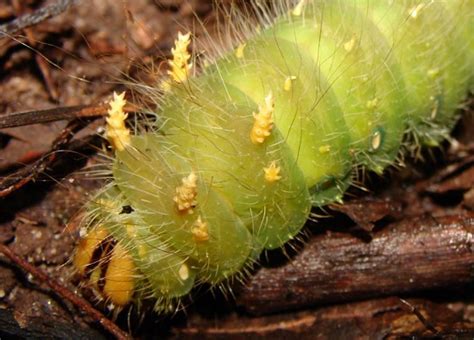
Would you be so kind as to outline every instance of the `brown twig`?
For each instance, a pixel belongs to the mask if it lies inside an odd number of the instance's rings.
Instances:
[[[48,109],[19,112],[9,113],[11,114],[0,115],[0,129],[22,126],[41,123],[45,123],[63,120],[70,120],[76,118],[89,118],[105,116],[109,108],[109,104],[99,104],[90,106],[82,105],[66,107],[60,107]],[[131,104],[129,104],[124,108],[124,112],[131,113],[137,112],[137,108]]]
[[[64,107],[59,107],[50,109],[19,112],[12,113],[10,114],[0,115],[0,129],[22,126],[41,123],[44,123],[62,120],[69,120],[75,118],[84,118],[104,116],[107,113],[108,105],[102,104],[101,105],[87,106],[82,105],[78,106]]]
[[[50,151],[31,165],[21,169],[11,175],[5,177],[0,180],[0,197],[4,197],[19,189],[42,174],[56,159],[57,151],[65,147],[71,140],[75,134],[85,126],[85,121],[73,120],[63,130],[53,143]]]
[[[68,289],[49,277],[48,275],[26,261],[17,255],[8,247],[6,245],[0,244],[0,252],[22,269],[26,271],[42,282],[46,283],[53,291],[89,315],[95,321],[101,324],[104,328],[118,339],[130,339],[132,338],[111,321],[104,316],[101,312],[92,307],[92,305],[72,292]]]
[[[67,10],[76,0],[59,0],[54,4],[52,4],[39,9],[33,13],[24,15],[6,24],[0,25],[0,38],[6,37],[16,33],[19,31],[39,23],[47,19],[60,14]]]

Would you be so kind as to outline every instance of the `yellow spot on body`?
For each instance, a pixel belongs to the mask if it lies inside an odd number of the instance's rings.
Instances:
[[[295,79],[296,81],[296,76],[289,76],[285,79],[284,86],[284,90],[288,92],[291,90],[292,86],[292,83]]]
[[[114,211],[117,207],[112,200],[103,198],[99,198],[97,201],[97,205],[101,206],[103,209],[109,212],[110,212]]]
[[[279,166],[277,166],[276,161],[272,161],[269,165],[270,166],[266,167],[263,169],[265,174],[265,180],[270,183],[276,182],[282,178],[280,175],[280,170],[281,170]]]
[[[357,35],[353,34],[352,38],[343,45],[345,50],[348,52],[351,52],[354,48],[356,44],[356,36]]]
[[[130,133],[129,129],[125,125],[125,121],[128,115],[124,113],[123,109],[126,104],[126,100],[124,99],[125,93],[124,91],[119,95],[114,92],[113,99],[109,102],[110,108],[108,111],[108,116],[106,119],[107,125],[106,132],[106,136],[113,148],[119,151],[123,151],[130,143]]]
[[[295,16],[301,16],[303,12],[304,7],[306,3],[306,0],[300,0],[299,2],[294,8],[292,12],[292,15]]]
[[[176,194],[173,199],[176,204],[177,208],[180,212],[186,212],[192,215],[193,209],[197,203],[196,199],[197,193],[197,177],[193,170],[188,176],[182,179],[182,185],[176,188]]]
[[[331,146],[329,145],[324,145],[319,147],[319,153],[322,154],[326,154],[330,152],[331,148]]]
[[[246,45],[247,44],[243,43],[239,45],[235,51],[235,53],[236,57],[240,59],[244,57],[244,50],[246,46]]]
[[[108,232],[103,228],[98,227],[92,230],[83,238],[80,241],[76,253],[74,257],[73,263],[79,274],[84,275],[87,267],[91,263],[94,251],[104,239],[108,236]]]
[[[172,55],[172,59],[168,61],[170,68],[168,71],[169,79],[164,80],[161,85],[162,89],[166,91],[170,90],[172,83],[182,83],[186,81],[190,75],[190,71],[193,65],[189,61],[191,57],[190,53],[188,52],[188,48],[191,41],[191,33],[189,32],[184,35],[179,31],[178,37],[175,41],[175,46],[171,50]]]
[[[410,9],[409,9],[408,13],[412,18],[416,19],[419,15],[421,11],[425,6],[425,4],[421,3],[415,6]]]
[[[209,239],[209,235],[208,226],[206,222],[202,221],[201,216],[198,216],[198,217],[191,230],[192,233],[195,241],[199,242],[203,242],[208,240]]]
[[[186,280],[189,278],[189,269],[187,265],[186,264],[182,264],[179,269],[178,272],[178,274],[181,280],[185,281]]]
[[[379,99],[375,98],[374,99],[367,101],[366,105],[367,109],[371,109],[369,110],[375,109],[378,105],[378,100]]]
[[[118,244],[114,248],[107,269],[105,276],[105,283],[103,291],[104,295],[110,299],[112,303],[119,306],[123,306],[127,304],[131,301],[133,295],[134,287],[135,265],[132,258],[122,245]]]
[[[427,73],[428,77],[432,78],[436,78],[438,76],[440,72],[439,68],[435,68],[433,69],[429,69]]]
[[[133,238],[137,237],[137,227],[135,225],[131,224],[127,224],[126,227],[126,231],[129,237]]]
[[[381,145],[382,139],[382,135],[380,131],[375,131],[372,136],[371,142],[371,146],[373,150],[378,150]]]
[[[254,122],[250,135],[250,138],[253,144],[260,144],[264,142],[266,138],[270,135],[273,127],[273,122],[274,100],[273,95],[271,91],[265,99],[265,104],[258,107],[260,108],[258,113],[253,112]]]

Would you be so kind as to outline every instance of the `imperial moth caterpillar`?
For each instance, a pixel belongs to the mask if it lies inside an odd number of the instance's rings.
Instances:
[[[111,104],[107,136],[114,148],[110,182],[87,207],[87,215],[84,221],[85,236],[80,243],[74,261],[78,271],[109,301],[118,307],[146,299],[154,300],[156,311],[170,311],[193,287],[204,283],[219,286],[231,278],[245,274],[263,251],[278,248],[296,237],[313,208],[339,201],[352,181],[355,169],[359,167],[381,173],[402,153],[415,151],[419,146],[434,146],[447,137],[456,119],[456,109],[473,85],[473,2],[465,0],[439,1],[410,0],[400,1],[302,0],[297,2],[278,1],[275,15],[262,14],[262,28],[233,43],[234,47],[213,60],[196,76],[188,47],[192,35],[180,33],[173,51],[168,78],[145,92],[156,105],[156,122],[147,123],[142,133],[132,134],[124,124],[123,97],[117,95]]]

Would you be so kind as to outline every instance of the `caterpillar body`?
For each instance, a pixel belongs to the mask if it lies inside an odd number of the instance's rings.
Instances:
[[[472,36],[474,4],[471,0],[436,1],[426,0],[383,1],[355,0],[301,0],[296,3],[278,1],[279,15],[263,29],[237,43],[237,47],[215,60],[196,76],[191,76],[192,65],[187,51],[190,35],[180,35],[173,50],[168,79],[146,93],[158,105],[156,122],[148,124],[143,133],[132,135],[124,124],[123,97],[117,95],[109,112],[107,136],[115,150],[110,182],[87,207],[87,215],[84,221],[85,235],[80,242],[74,261],[76,268],[108,300],[118,306],[154,298],[156,311],[168,311],[197,284],[220,285],[230,278],[245,274],[264,249],[277,249],[296,236],[309,216],[311,208],[342,200],[342,196],[352,181],[355,169],[360,166],[379,173],[395,161],[402,151],[413,151],[421,145],[434,146],[447,137],[456,119],[455,110],[473,84],[474,40]]]

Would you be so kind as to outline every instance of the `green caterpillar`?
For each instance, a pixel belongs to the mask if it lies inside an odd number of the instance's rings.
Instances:
[[[206,67],[198,76],[190,77],[189,35],[180,35],[170,62],[170,77],[147,95],[158,104],[157,122],[148,124],[142,133],[131,136],[123,123],[123,97],[117,96],[110,111],[108,137],[115,148],[115,160],[111,163],[111,182],[89,205],[84,224],[87,234],[81,241],[74,262],[77,268],[106,299],[119,306],[154,298],[156,311],[168,311],[197,284],[218,285],[246,272],[264,250],[278,248],[296,236],[309,216],[311,207],[339,201],[352,180],[355,169],[361,166],[379,173],[395,161],[402,151],[410,152],[422,145],[435,146],[448,135],[456,119],[455,111],[473,84],[474,40],[472,36],[474,4],[471,0],[432,1],[426,0],[376,1],[362,0],[302,0],[293,4],[282,1],[277,4],[279,14],[273,22]]]

